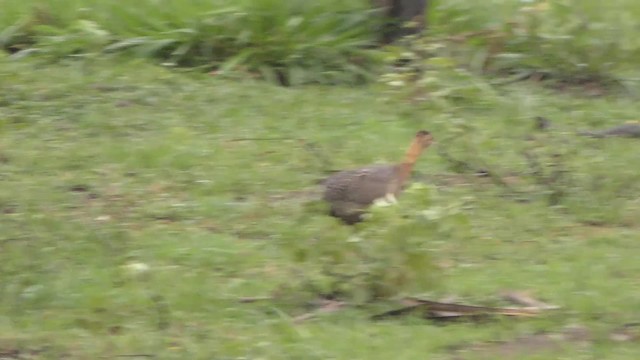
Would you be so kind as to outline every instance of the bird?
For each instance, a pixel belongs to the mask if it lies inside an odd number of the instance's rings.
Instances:
[[[432,134],[425,130],[420,130],[416,134],[408,149],[402,162],[397,164],[373,165],[355,169],[345,170],[335,173],[324,181],[325,186],[323,199],[330,204],[330,215],[340,219],[348,225],[352,225],[363,220],[362,216],[370,205],[380,198],[393,203],[403,190],[415,164],[422,152],[432,144],[434,140]]]

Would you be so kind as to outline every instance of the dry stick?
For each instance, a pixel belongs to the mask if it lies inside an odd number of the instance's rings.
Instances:
[[[505,315],[508,316],[537,316],[543,309],[533,307],[523,308],[505,308],[489,307],[452,303],[448,303],[433,301],[410,297],[406,299],[417,302],[416,303],[402,308],[389,311],[372,316],[372,320],[378,320],[390,317],[397,316],[421,309],[429,312],[428,317],[434,319],[469,316]]]
[[[413,297],[409,299],[419,302],[419,305],[425,306],[427,308],[432,311],[460,313],[465,314],[494,314],[512,316],[531,316],[538,315],[541,311],[541,309],[536,307],[516,308],[512,307],[490,307],[474,305],[469,305],[454,303],[448,303],[433,301]]]

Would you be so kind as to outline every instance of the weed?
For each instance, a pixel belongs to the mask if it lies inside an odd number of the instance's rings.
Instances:
[[[451,79],[458,75],[462,84],[467,83],[468,88],[478,87],[469,73],[492,75],[515,75],[516,79],[552,80],[563,85],[612,87],[621,83],[630,58],[634,56],[640,47],[635,38],[629,35],[626,24],[613,21],[610,8],[592,3],[588,5],[572,1],[556,2],[537,1],[526,4],[511,2],[483,4],[482,8],[471,6],[466,2],[449,1],[438,3],[433,12],[434,16],[430,37],[409,37],[400,45],[400,49],[392,49],[387,52],[392,59],[404,58],[405,66],[421,72],[412,82],[436,97],[462,90],[453,85],[448,89],[438,89],[437,73],[448,72],[442,78]],[[390,83],[397,84],[401,82],[396,76]],[[640,10],[635,6],[631,6],[630,11],[635,12]],[[490,9],[498,11],[498,15],[486,12]],[[471,92],[467,98],[475,98]]]
[[[59,9],[54,4],[37,6],[30,9],[30,2],[14,6],[13,12],[25,14],[0,26],[6,29],[0,36],[0,45],[11,52],[24,51],[44,53],[54,59],[103,52],[128,52],[144,58],[160,59],[167,66],[201,67],[222,74],[232,71],[246,72],[283,84],[296,84],[313,82],[332,83],[361,83],[369,77],[375,58],[368,54],[364,49],[373,37],[369,32],[373,19],[371,12],[358,5],[347,5],[339,1],[326,1],[312,4],[302,1],[276,1],[270,0],[217,3],[198,1],[187,4],[181,1],[164,1],[160,4],[151,0],[144,0],[131,7],[104,1],[67,2],[63,5],[69,10],[63,17],[57,18]]]
[[[452,237],[459,237],[468,234],[468,222],[459,204],[443,204],[438,198],[436,189],[422,185],[414,185],[403,194],[404,201],[399,204],[379,203],[371,208],[366,221],[357,225],[354,230],[346,228],[336,220],[318,222],[318,220],[310,219],[303,223],[304,233],[295,228],[283,235],[283,248],[289,249],[294,260],[300,264],[297,273],[308,274],[309,278],[302,284],[316,289],[319,295],[350,299],[360,303],[391,297],[408,292],[422,292],[432,290],[439,282],[438,268],[433,263],[431,250],[436,243],[443,242]],[[316,218],[326,215],[326,209],[321,207],[310,213]],[[323,231],[320,227],[325,227],[332,231]]]

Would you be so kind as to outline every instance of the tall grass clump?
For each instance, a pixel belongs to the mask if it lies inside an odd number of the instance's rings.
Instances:
[[[285,84],[314,82],[329,83],[352,83],[366,80],[375,60],[364,48],[375,38],[370,30],[374,18],[365,1],[347,2],[332,0],[318,2],[265,0],[239,1],[220,0],[214,1],[143,0],[128,4],[104,0],[53,1],[47,2],[32,0],[13,5],[0,19],[3,30],[0,36],[0,45],[9,52],[36,51],[57,58],[107,52],[125,52],[162,61],[164,65],[200,67],[221,72],[242,71]]]
[[[127,3],[104,0],[27,0],[5,4],[0,13],[0,46],[10,52],[24,54],[39,52],[56,59],[103,53],[125,53],[155,59],[168,66],[183,66],[215,70],[219,74],[239,71],[283,84],[320,83],[358,83],[369,79],[378,69],[379,52],[369,49],[376,38],[376,23],[380,18],[367,0],[350,2],[335,0],[312,2],[300,0],[219,0],[215,1],[145,0]],[[570,82],[607,81],[615,79],[634,68],[634,61],[640,53],[640,41],[636,35],[635,21],[640,15],[640,5],[632,0],[605,2],[574,0],[494,0],[482,2],[459,0],[438,0],[430,3],[427,36],[419,40],[442,45],[438,56],[449,57],[473,72],[493,75],[528,74]]]
[[[434,257],[434,249],[453,238],[465,238],[469,233],[468,219],[463,202],[446,203],[437,192],[437,188],[415,183],[403,194],[402,202],[395,204],[384,203],[372,205],[365,220],[354,227],[347,226],[325,214],[309,212],[298,220],[300,225],[282,234],[284,251],[292,255],[298,286],[312,290],[312,294],[353,300],[360,303],[397,296],[401,294],[431,291],[439,286],[442,274]]]
[[[590,82],[605,84],[617,81],[634,66],[634,60],[640,52],[640,41],[636,35],[634,19],[640,16],[640,4],[630,0],[618,0],[611,3],[575,0],[547,1],[495,0],[481,3],[457,0],[435,2],[430,13],[430,30],[428,38],[410,39],[397,45],[402,49],[394,51],[406,57],[406,52],[412,53],[413,64],[422,69],[436,69],[444,62],[477,74],[500,75],[515,75],[540,79],[550,79],[564,83],[579,84]],[[440,58],[435,67],[433,57]],[[429,78],[434,74],[427,71]]]

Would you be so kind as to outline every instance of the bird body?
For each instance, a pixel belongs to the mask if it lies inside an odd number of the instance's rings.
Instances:
[[[385,165],[373,165],[356,169],[346,170],[334,174],[325,181],[325,190],[323,198],[331,205],[331,215],[339,218],[349,225],[361,221],[361,216],[369,206],[377,200],[383,198],[394,200],[402,191],[421,152],[432,143],[432,137],[429,132],[422,130],[417,133],[415,138],[408,150],[402,163]]]

